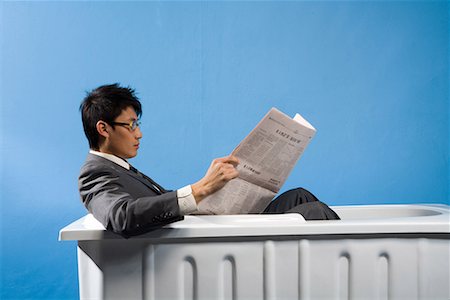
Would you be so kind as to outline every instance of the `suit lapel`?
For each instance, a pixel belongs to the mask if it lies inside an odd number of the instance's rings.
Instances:
[[[165,192],[164,188],[163,188],[147,176],[146,176],[138,171],[140,173],[137,173],[131,170],[126,170],[125,168],[125,172],[127,172],[127,174],[138,180],[154,191],[155,193],[160,194],[164,193]]]
[[[137,173],[131,170],[128,170],[107,159],[94,154],[89,153],[88,158],[88,160],[90,160],[103,164],[105,163],[109,165],[118,172],[120,172],[124,173],[129,176],[131,176],[145,185],[157,194],[159,195],[164,193],[167,191],[159,185],[150,178],[141,173]]]

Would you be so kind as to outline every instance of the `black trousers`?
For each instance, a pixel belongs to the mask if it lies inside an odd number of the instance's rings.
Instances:
[[[311,193],[305,189],[301,188],[297,188],[284,192],[273,200],[266,208],[263,212],[263,214],[297,213],[301,214],[306,220],[340,220],[339,216],[330,208],[324,203],[319,200]]]

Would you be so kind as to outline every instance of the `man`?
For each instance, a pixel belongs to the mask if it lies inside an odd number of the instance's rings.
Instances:
[[[221,189],[226,183],[239,175],[235,167],[239,162],[236,157],[229,156],[213,160],[204,177],[198,181],[175,191],[167,190],[129,164],[126,160],[136,156],[139,148],[140,140],[143,136],[139,126],[139,119],[142,113],[142,107],[133,89],[121,87],[117,84],[99,86],[87,95],[80,106],[84,131],[89,143],[90,151],[79,175],[79,188],[81,199],[88,210],[108,229],[126,237],[144,233],[169,223],[183,219],[184,215],[195,212],[198,204],[206,197]],[[305,189],[295,189],[281,195],[266,208],[265,213],[299,212],[307,219],[338,219],[337,215]]]

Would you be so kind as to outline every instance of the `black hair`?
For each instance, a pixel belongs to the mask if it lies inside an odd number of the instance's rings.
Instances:
[[[142,113],[142,107],[140,102],[135,93],[135,90],[129,87],[122,87],[117,83],[113,84],[103,85],[87,93],[80,106],[84,131],[89,143],[89,147],[94,150],[98,150],[100,141],[96,126],[97,122],[101,120],[110,124],[121,114],[121,112],[129,107],[133,107],[139,119]]]

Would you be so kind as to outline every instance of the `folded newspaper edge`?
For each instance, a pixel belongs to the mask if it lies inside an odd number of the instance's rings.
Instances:
[[[315,128],[298,113],[292,118],[273,107],[255,127],[231,153],[238,158],[240,162],[237,168],[239,172],[239,177],[228,182],[222,189],[206,198],[199,204],[197,214],[234,214],[261,213],[267,205],[279,191],[316,132]]]

